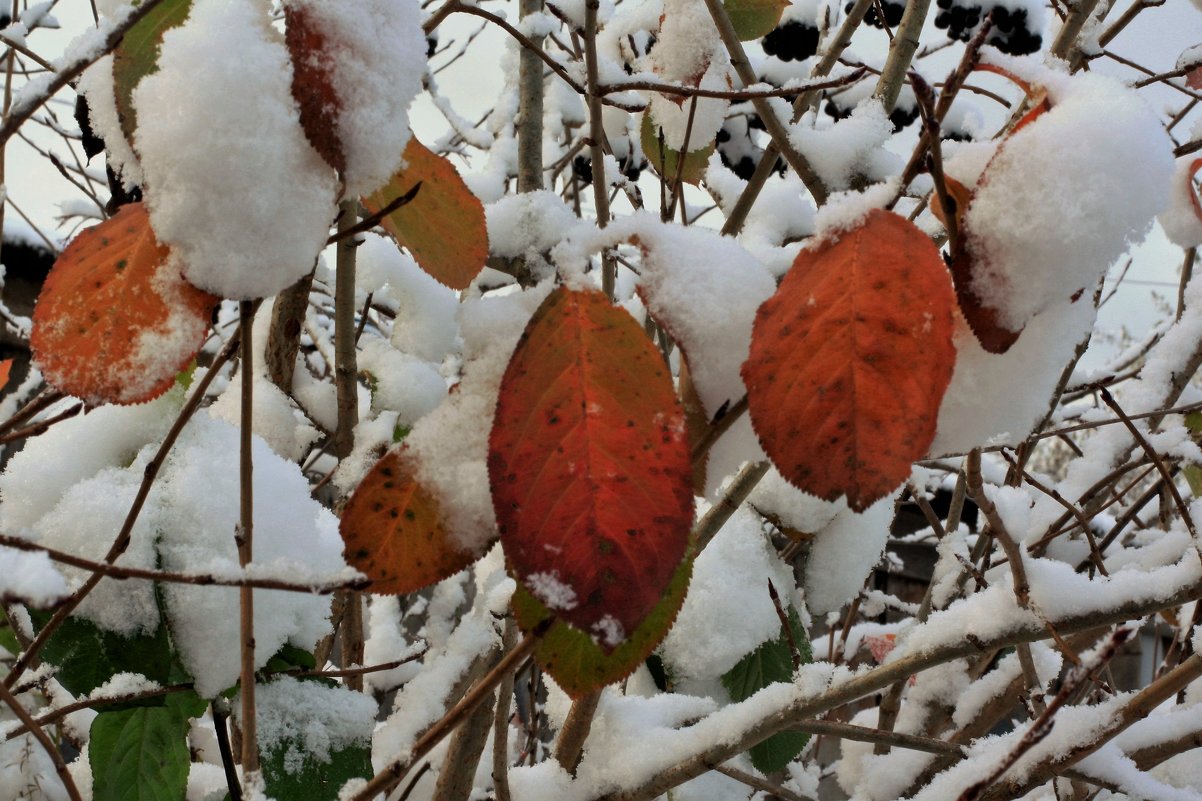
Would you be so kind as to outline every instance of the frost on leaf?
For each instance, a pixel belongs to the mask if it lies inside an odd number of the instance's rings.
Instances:
[[[381,226],[401,245],[408,249],[419,266],[442,284],[457,290],[466,289],[483,268],[489,252],[488,237],[484,210],[480,201],[467,187],[453,165],[446,159],[430,151],[412,136],[404,152],[405,166],[377,191],[363,197],[361,202],[368,213],[377,213],[399,198],[418,189],[414,197],[381,219]]]
[[[420,23],[421,13],[416,0],[342,0],[335,4],[325,0],[288,0],[283,5],[287,46],[293,67],[292,92],[300,108],[300,118],[306,136],[325,161],[341,173],[347,195],[352,197],[377,191],[401,165],[401,155],[410,137],[408,107],[421,89],[421,77],[426,67],[426,44]]]
[[[450,576],[474,562],[482,554],[465,551],[448,535],[435,497],[417,481],[404,449],[396,449],[385,455],[361,481],[344,510],[340,525],[347,562],[372,579],[372,591],[379,594],[403,594],[412,592]]]
[[[47,278],[33,316],[31,347],[46,379],[61,390],[94,403],[140,403],[161,395],[172,385],[175,375],[191,360],[201,346],[216,299],[185,282],[167,248],[157,243],[143,204],[129,204],[110,219],[81,233],[61,254]]]
[[[667,366],[634,318],[597,292],[560,288],[550,295],[531,320],[507,368],[502,383],[490,440],[489,470],[494,506],[505,551],[517,577],[536,593],[541,582],[529,583],[529,576],[552,574],[575,593],[576,605],[554,610],[559,618],[588,633],[605,653],[611,653],[638,628],[659,602],[685,552],[692,519],[691,470],[683,410],[677,400]]]
[[[784,477],[800,489],[829,501],[845,495],[852,510],[862,511],[902,483],[910,473],[911,463],[925,454],[933,438],[940,401],[950,379],[955,352],[952,343],[954,298],[943,262],[932,242],[912,224],[893,214],[876,209],[858,227],[801,252],[775,295],[760,307],[753,332],[750,356],[743,368],[752,423],[764,449]]]

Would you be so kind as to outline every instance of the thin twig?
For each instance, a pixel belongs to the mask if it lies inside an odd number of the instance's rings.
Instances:
[[[240,301],[241,338],[241,362],[239,368],[241,379],[241,397],[239,481],[239,521],[235,535],[240,566],[244,568],[253,561],[253,470],[252,447],[253,421],[253,362],[254,346],[252,334],[255,306],[249,301]],[[255,697],[255,683],[254,588],[245,586],[239,590],[240,610],[240,678],[242,750],[241,755],[244,781],[249,783],[259,767]]]

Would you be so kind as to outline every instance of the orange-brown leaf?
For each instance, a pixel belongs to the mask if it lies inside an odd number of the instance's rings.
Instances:
[[[410,593],[455,574],[475,561],[481,554],[464,551],[446,531],[436,498],[417,481],[410,459],[402,448],[389,452],[365,475],[344,509],[340,523],[347,562],[372,579],[371,591],[380,594],[401,594]]]
[[[368,213],[376,213],[421,184],[415,197],[382,219],[381,226],[410,252],[419,266],[437,280],[450,288],[459,290],[467,288],[483,268],[488,256],[487,228],[482,203],[467,187],[453,165],[446,159],[435,154],[411,136],[404,153],[405,166],[380,190],[360,200]]]
[[[503,377],[490,441],[489,476],[502,543],[517,577],[560,618],[591,635],[607,654],[633,633],[658,603],[684,555],[693,516],[690,462],[684,416],[665,362],[635,319],[597,292],[561,288],[549,295],[528,325]]]
[[[1187,188],[1194,212],[1200,221],[1202,221],[1202,203],[1194,186],[1194,179],[1197,174],[1202,168],[1202,156],[1192,161],[1186,173],[1189,184]]]
[[[942,259],[930,239],[906,219],[875,209],[855,228],[802,251],[776,293],[757,312],[749,357],[743,368],[752,423],[766,452],[785,478],[801,489],[829,501],[845,495],[850,508],[860,512],[899,486],[910,475],[911,463],[925,454],[934,436],[939,405],[951,376],[955,352],[952,343],[954,297]]]
[[[1040,85],[1034,85],[1003,68],[992,64],[979,64],[976,69],[993,73],[1004,77],[1023,89],[1027,97],[1027,102],[1030,108],[1018,122],[1009,130],[1011,135],[1034,121],[1052,107],[1046,88]]]
[[[0,389],[7,385],[10,375],[14,359],[7,359],[0,362]]]
[[[125,205],[114,217],[82,232],[59,256],[46,280],[33,315],[31,348],[46,380],[60,390],[92,402],[138,403],[150,400],[169,389],[177,373],[192,360],[202,343],[217,298],[190,286],[168,260],[168,248],[157,243],[144,206],[140,203]]]
[[[346,170],[346,156],[337,130],[341,101],[332,81],[334,55],[319,22],[313,20],[306,7],[284,4],[285,42],[293,64],[292,93],[299,107],[301,124],[307,139],[327,163],[341,173]]]

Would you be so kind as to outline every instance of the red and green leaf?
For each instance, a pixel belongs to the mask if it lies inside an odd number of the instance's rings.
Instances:
[[[693,517],[689,450],[684,416],[666,363],[634,318],[597,292],[561,288],[550,294],[530,321],[503,377],[490,443],[489,469],[494,505],[506,554],[518,578],[563,620],[592,635],[604,652],[612,652],[656,607],[684,555]]]
[[[774,296],[761,306],[755,320],[749,358],[743,368],[751,419],[764,450],[788,482],[829,502],[845,495],[850,508],[860,512],[896,488],[909,476],[912,462],[924,456],[932,440],[942,396],[950,380],[955,353],[952,342],[954,295],[941,257],[931,240],[909,221],[891,213],[875,209],[857,227],[802,251]]]
[[[418,482],[409,457],[403,448],[390,451],[363,478],[343,510],[340,526],[347,562],[372,579],[371,591],[380,594],[403,594],[410,593],[455,574],[475,561],[482,554],[465,551],[448,533],[436,498]]]
[[[165,32],[183,23],[191,11],[191,0],[163,0],[125,34],[113,52],[113,75],[116,105],[123,133],[128,141],[133,142],[136,125],[136,113],[132,101],[133,91],[144,77],[156,72],[162,38]]]
[[[158,396],[171,387],[177,375],[197,354],[218,299],[189,285],[168,260],[169,249],[157,243],[143,203],[124,205],[115,216],[81,233],[62,253],[50,271],[34,311],[30,346],[46,380],[62,391],[91,402],[140,403]]]
[[[453,289],[466,289],[483,268],[488,256],[487,228],[482,203],[467,187],[455,168],[448,160],[433,153],[412,136],[404,152],[405,166],[380,190],[362,198],[362,204],[369,213],[377,213],[399,198],[411,192],[420,183],[416,196],[384,217],[380,222],[383,228],[410,252],[420,267],[441,283]]]
[[[692,572],[693,560],[692,555],[686,555],[674,574],[662,597],[649,614],[625,641],[607,653],[586,633],[562,620],[555,620],[540,640],[533,654],[534,661],[572,698],[576,699],[629,676],[652,652],[667,634],[684,602]],[[520,584],[512,600],[512,608],[519,626],[526,631],[533,631],[556,615]]]

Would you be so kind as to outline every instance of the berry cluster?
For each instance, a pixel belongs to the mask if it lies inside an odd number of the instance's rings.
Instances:
[[[994,46],[1003,52],[1014,55],[1023,55],[1037,52],[1042,46],[1039,21],[1033,18],[1024,6],[1010,7],[994,0],[937,0],[938,12],[934,21],[937,28],[946,29],[949,38],[964,41],[971,39],[986,16],[992,15],[993,27],[986,39],[986,43]]]
[[[912,98],[901,97],[889,115],[889,119],[893,127],[893,132],[897,133],[917,120],[919,113],[917,105]],[[854,105],[846,105],[840,102],[840,96],[835,96],[827,99],[824,109],[826,114],[836,120],[840,120],[849,117],[854,109]]]
[[[750,179],[763,155],[763,150],[754,143],[750,134],[751,129],[766,130],[762,119],[756,114],[730,116],[717,134],[716,141],[718,153],[723,164],[740,178],[746,181]],[[787,163],[779,156],[773,169],[782,176],[787,169]]]
[[[776,57],[783,61],[802,61],[816,54],[819,41],[819,32],[815,24],[802,20],[794,19],[781,24],[763,37],[761,43],[765,54]]]
[[[905,9],[905,3],[900,0],[880,0],[879,5],[884,15],[883,21],[878,11],[878,2],[870,5],[864,18],[865,22],[872,26],[880,29],[897,27],[900,23]],[[853,7],[853,1],[845,4],[845,13],[849,13]]]
[[[572,162],[572,171],[576,178],[585,186],[592,185],[592,167],[591,158],[586,152],[575,156]],[[618,164],[623,176],[630,181],[634,182],[638,180],[647,163],[645,159],[634,160],[628,155],[618,160]]]

